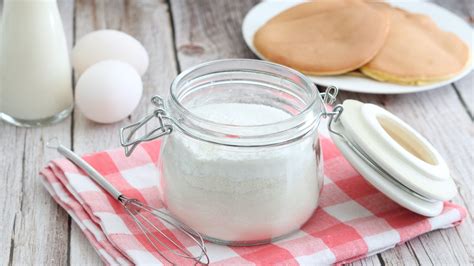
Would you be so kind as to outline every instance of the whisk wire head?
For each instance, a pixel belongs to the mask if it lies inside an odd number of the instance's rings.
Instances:
[[[161,250],[158,246],[159,245],[175,255],[187,259],[194,260],[196,264],[201,264],[208,265],[210,261],[209,260],[203,238],[198,232],[174,218],[165,212],[145,204],[137,200],[127,198],[121,195],[120,201],[126,211],[131,217],[158,254],[164,258],[167,261],[173,264],[172,259]],[[160,229],[156,225],[156,221],[154,222],[147,217],[146,213],[150,214],[154,217],[172,226],[185,235],[195,243],[200,250],[199,254],[195,255],[177,241],[174,240]],[[156,232],[164,238],[163,240],[156,236]],[[169,242],[167,245],[164,241]]]

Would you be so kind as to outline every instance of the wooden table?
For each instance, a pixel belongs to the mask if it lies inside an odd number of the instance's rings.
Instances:
[[[140,105],[128,120],[110,125],[99,125],[89,121],[78,111],[61,123],[50,127],[38,128],[17,128],[0,121],[0,265],[66,264],[83,265],[101,264],[100,260],[77,226],[53,200],[39,182],[38,171],[51,159],[59,156],[56,152],[44,148],[45,141],[53,137],[58,137],[60,141],[81,154],[119,146],[118,129],[150,111],[149,98],[156,94],[165,95],[172,80],[180,71],[204,61],[225,58],[255,58],[244,43],[241,33],[241,22],[247,12],[258,0],[207,0],[167,0],[59,0],[59,6],[70,47],[83,35],[92,31],[105,28],[122,30],[134,36],[143,43],[150,55],[150,67],[144,78],[145,91]],[[339,99],[352,98],[378,104],[393,112],[412,125],[430,140],[447,159],[455,177],[460,192],[454,201],[468,208],[469,214],[464,223],[455,228],[433,232],[414,239],[395,248],[354,263],[363,265],[406,264],[473,264],[472,216],[474,212],[472,195],[473,183],[473,72],[466,78],[437,90],[407,95],[368,95],[342,92]],[[474,8],[471,0],[440,1],[441,4],[472,23]]]

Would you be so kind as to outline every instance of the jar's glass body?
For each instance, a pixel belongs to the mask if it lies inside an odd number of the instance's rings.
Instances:
[[[242,245],[264,243],[297,230],[309,219],[317,205],[323,177],[318,138],[312,133],[300,140],[280,146],[272,147],[250,148],[217,146],[213,144],[194,139],[180,132],[175,132],[166,139],[162,149],[160,169],[162,178],[164,202],[167,209],[181,221],[202,234],[209,240],[226,244]]]
[[[173,83],[170,96],[166,104],[174,123],[173,132],[164,139],[159,164],[163,201],[170,212],[180,220],[200,233],[210,241],[231,245],[247,245],[265,243],[297,230],[310,218],[317,206],[323,179],[323,170],[317,128],[323,105],[318,93],[313,84],[300,74],[284,67],[256,60],[223,60],[209,63],[183,73]],[[193,112],[196,108],[216,104],[246,104],[271,107],[285,112],[289,118],[278,122],[258,125],[245,125],[218,123],[204,119]]]

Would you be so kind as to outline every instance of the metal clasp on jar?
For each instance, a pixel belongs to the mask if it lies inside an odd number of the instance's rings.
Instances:
[[[324,112],[320,113],[322,118],[328,118],[329,116],[329,121],[328,126],[330,131],[332,131],[332,123],[337,121],[344,110],[342,105],[340,104],[336,105],[332,110],[333,111],[328,111],[326,105],[331,106],[335,103],[338,92],[339,91],[337,87],[331,85],[326,88],[325,92],[321,93],[320,94],[322,101],[323,99],[324,107]]]
[[[127,126],[120,129],[120,138],[121,146],[125,148],[125,152],[126,156],[130,156],[136,147],[142,142],[153,140],[169,134],[173,131],[172,121],[170,117],[168,117],[165,108],[163,99],[159,96],[154,96],[151,100],[152,104],[157,108],[152,113],[146,116],[137,122]],[[138,137],[134,137],[137,131],[155,117],[158,121],[158,126],[154,128],[149,132],[142,136]]]
[[[120,138],[121,146],[125,148],[125,155],[129,157],[136,147],[142,142],[153,140],[169,134],[173,131],[172,118],[168,116],[165,108],[163,99],[158,96],[154,96],[151,100],[152,104],[157,108],[152,113],[146,116],[139,121],[130,125],[120,129]],[[324,103],[328,105],[333,105],[336,100],[336,97],[338,93],[338,88],[334,86],[328,86],[325,92],[319,94]],[[332,111],[328,112],[325,105],[324,107],[325,111],[320,114],[320,117],[325,118],[330,117],[329,127],[331,131],[331,125],[333,120],[337,121],[342,111],[342,105],[337,105]],[[151,131],[142,136],[134,137],[138,130],[155,118],[158,120],[158,126],[153,128]]]

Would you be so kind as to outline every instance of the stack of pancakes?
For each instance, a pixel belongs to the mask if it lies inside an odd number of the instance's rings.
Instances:
[[[384,3],[359,0],[319,0],[319,1],[303,3],[289,9],[275,16],[257,31],[254,37],[254,46],[261,55],[268,60],[288,66],[310,75],[334,75],[357,71],[376,80],[403,84],[418,85],[448,79],[461,72],[469,64],[470,54],[468,46],[453,33],[443,31],[427,16],[411,13]]]

